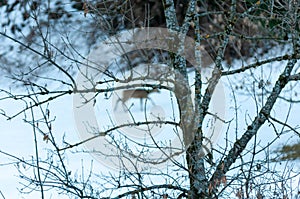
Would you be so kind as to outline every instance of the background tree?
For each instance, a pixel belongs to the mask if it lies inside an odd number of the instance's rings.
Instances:
[[[298,197],[297,188],[284,183],[299,176],[299,168],[294,172],[280,170],[273,161],[279,159],[268,151],[278,142],[286,137],[299,137],[298,125],[288,120],[299,103],[297,85],[300,78],[298,62],[299,56],[299,34],[298,1],[251,1],[174,1],[170,0],[158,1],[55,1],[51,2],[33,1],[1,1],[1,14],[7,16],[2,23],[1,39],[7,48],[1,49],[1,67],[17,85],[22,87],[11,89],[1,88],[1,100],[16,100],[24,103],[23,109],[16,113],[10,114],[3,107],[1,113],[10,120],[24,113],[24,121],[32,126],[35,143],[35,159],[25,160],[10,153],[1,152],[22,164],[33,168],[33,175],[26,173],[21,167],[17,167],[28,189],[40,192],[43,199],[49,190],[54,189],[73,197],[87,198],[226,198],[234,196],[238,198],[289,197]],[[81,125],[87,132],[87,137],[77,142],[73,143],[63,138],[60,143],[58,136],[53,130],[54,119],[48,106],[57,99],[69,94],[80,97],[82,103],[80,107],[94,106],[105,101],[120,97],[123,90],[138,88],[148,92],[152,89],[159,89],[162,94],[174,95],[171,114],[174,118],[167,117],[163,118],[156,114],[151,118],[145,102],[142,119],[137,115],[129,104],[123,104],[118,107],[131,116],[129,121],[119,124],[112,121],[102,129],[89,124]],[[116,34],[120,31],[138,27],[165,27],[179,35],[175,53],[154,49],[131,50],[130,48],[121,53],[120,59],[104,64],[105,58],[101,58],[102,62],[93,63],[96,54],[84,55],[99,49],[98,45],[102,39]],[[82,154],[86,152],[101,156],[104,151],[90,150],[80,151],[83,144],[99,142],[104,136],[116,151],[119,172],[98,174],[94,168],[81,170],[89,177],[79,176],[69,168],[67,157],[72,156],[74,151]],[[182,134],[183,159],[177,159],[164,151],[177,149],[154,140],[151,134],[155,125],[169,128],[169,133]],[[212,112],[213,96],[220,81],[224,81],[230,96],[226,117]],[[207,126],[213,128],[216,123],[211,121],[218,121],[223,123],[225,131],[219,143],[214,143],[212,150],[206,153],[207,141],[211,139],[207,134]],[[121,130],[134,127],[142,128],[142,132],[149,135],[153,143],[134,140]],[[49,143],[50,156],[44,157],[38,145],[38,136]],[[147,159],[153,148],[163,153],[161,159]],[[194,38],[195,42],[192,48],[185,49],[184,38],[188,36]],[[275,114],[281,110],[279,105],[290,106],[285,116]],[[209,79],[204,78],[202,71],[206,63],[214,63],[208,66]],[[140,66],[145,63],[156,63],[155,67],[144,67],[149,70],[141,71]],[[195,63],[186,63],[186,52],[195,59]],[[76,71],[86,84],[79,85],[75,75]],[[205,62],[206,55],[201,57],[204,49],[211,58],[211,62]],[[111,118],[112,112],[108,109],[100,113]],[[139,45],[140,34],[130,39]],[[262,141],[264,132],[270,134],[266,143]],[[127,42],[115,41],[119,47],[127,46]],[[281,53],[272,53],[270,48],[283,49]],[[247,100],[250,105],[245,107],[241,100]],[[163,168],[156,166],[166,162],[168,166]],[[271,66],[276,62],[280,62],[276,69]],[[139,164],[148,165],[148,168],[140,168]],[[279,181],[284,185],[279,189]],[[15,17],[23,16],[20,21]]]

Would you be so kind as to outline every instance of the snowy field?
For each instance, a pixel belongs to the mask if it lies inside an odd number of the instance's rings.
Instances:
[[[253,81],[253,77],[260,79],[266,79],[273,83],[278,77],[284,64],[282,62],[265,65],[263,71],[260,69],[253,70],[239,75],[234,78],[226,77],[222,79],[222,87],[224,96],[216,96],[214,101],[215,107],[211,107],[212,111],[219,104],[224,104],[225,109],[224,120],[229,121],[237,114],[234,112],[235,104],[239,105],[238,112],[240,116],[238,121],[233,121],[237,126],[232,125],[229,129],[229,133],[226,125],[222,126],[218,131],[218,135],[214,138],[214,147],[225,146],[227,140],[234,140],[244,132],[247,126],[247,122],[254,117],[257,111],[254,107],[263,104],[263,101],[258,102],[245,89],[231,89],[243,85],[250,85]],[[9,122],[4,117],[0,117],[0,125],[1,131],[0,148],[1,152],[9,153],[17,157],[21,157],[25,160],[30,160],[34,155],[34,137],[31,126],[23,122],[25,115],[23,113]],[[81,140],[82,135],[78,130],[78,118],[74,117],[74,100],[73,96],[65,96],[50,103],[51,116],[56,118],[53,124],[53,131],[59,144],[61,142],[64,135],[66,140],[71,143],[75,143]],[[161,93],[154,93],[150,95],[154,103],[148,100],[146,106],[147,114],[141,111],[139,99],[131,99],[126,103],[131,109],[134,118],[138,121],[147,118],[151,118],[163,117],[175,121],[179,121],[178,112],[176,100],[174,95],[168,91],[161,91]],[[2,153],[0,156],[0,189],[2,198],[40,198],[39,193],[19,194],[18,189],[23,188],[22,181],[19,176],[18,169],[28,174],[32,171],[24,165],[17,165],[12,157],[7,156]],[[99,129],[104,129],[113,124],[122,124],[122,122],[127,122],[128,118],[133,117],[124,112],[122,103],[115,108],[118,95],[122,94],[116,92],[111,99],[106,100],[104,95],[98,95],[94,111]],[[115,172],[110,167],[104,166],[105,162],[87,154],[77,153],[70,153],[67,160],[70,170],[79,176],[83,167],[84,169],[83,173],[87,172],[92,160],[94,172]],[[284,121],[288,117],[289,124],[299,127],[300,121],[299,116],[300,104],[289,107],[289,104],[282,101],[276,104],[272,114]],[[267,124],[259,132],[257,138],[258,148],[266,146],[268,142],[277,136],[275,132]],[[10,100],[0,100],[0,108],[7,113],[17,113],[24,105],[18,102],[14,103]],[[296,136],[288,133],[281,136],[269,150],[273,151],[284,144],[296,143],[300,138]],[[289,172],[284,170],[290,167],[298,173],[300,168],[298,160],[289,163],[286,168],[286,162],[280,163],[271,163],[270,168],[274,167],[284,175]],[[165,126],[156,128],[154,136],[157,140],[164,142],[174,138],[168,132],[173,130]],[[123,133],[129,133],[128,136],[134,139],[138,139],[142,142],[145,135],[141,136],[138,129],[134,131],[124,129]],[[47,157],[48,154],[47,149],[48,143],[44,141],[39,136],[39,147],[42,157]],[[52,191],[46,194],[46,198],[64,198],[56,195],[59,193]],[[291,180],[291,186],[299,189],[299,176],[295,179]],[[215,125],[209,121],[205,121],[207,133]],[[289,49],[275,49],[271,53],[282,54]],[[194,75],[193,71],[189,75],[192,90]],[[300,87],[296,86],[292,89],[295,93],[300,91]],[[233,68],[240,66],[241,62],[235,61]],[[73,151],[80,151],[84,149],[81,145]],[[7,83],[2,83],[2,88],[7,87]],[[299,65],[296,69],[299,73]]]

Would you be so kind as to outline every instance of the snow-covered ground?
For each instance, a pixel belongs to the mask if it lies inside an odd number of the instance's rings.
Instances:
[[[248,91],[244,88],[252,84],[254,80],[253,77],[259,79],[263,79],[268,88],[271,88],[284,66],[283,62],[279,62],[264,66],[248,72],[222,79],[224,96],[216,96],[214,102],[216,106],[220,103],[224,104],[225,110],[224,121],[230,121],[235,115],[234,106],[237,102],[239,116],[237,122],[233,121],[229,128],[230,132],[226,135],[227,125],[225,124],[215,140],[214,146],[225,146],[225,136],[229,140],[233,141],[242,135],[251,119],[253,119],[257,111],[264,102],[257,97],[252,95],[253,91]],[[133,118],[137,121],[148,119],[166,118],[178,122],[178,112],[176,100],[174,95],[168,91],[161,91],[161,93],[155,93],[151,94],[151,99],[156,103],[152,104],[150,100],[147,101],[147,114],[144,114],[140,109],[139,99],[130,99],[126,104],[131,106],[132,116],[125,112],[121,102],[114,111],[116,102],[121,93],[115,92],[112,97],[107,100],[104,95],[99,95],[95,106],[93,107],[99,129],[106,129],[114,124],[121,124]],[[23,122],[24,116],[23,114],[8,122],[4,117],[0,117],[1,138],[0,141],[0,150],[25,159],[31,159],[35,152],[34,143],[34,138],[31,126]],[[73,96],[65,96],[50,103],[51,116],[56,118],[53,124],[53,131],[59,143],[61,143],[63,135],[65,135],[65,140],[72,144],[80,141],[82,134],[78,126],[78,118],[74,117],[74,110],[77,106]],[[27,195],[20,195],[17,189],[23,186],[18,182],[23,182],[18,176],[17,168],[24,166],[13,164],[14,160],[0,153],[0,192],[7,198],[40,198],[39,192]],[[74,171],[74,175],[79,174],[82,167],[87,171],[92,160],[97,160],[93,162],[94,172],[107,171],[105,172],[114,171],[111,167],[104,166],[105,162],[87,154],[77,153],[73,154],[69,153],[67,161],[70,170]],[[281,101],[275,105],[272,115],[284,121],[289,114],[288,121],[291,126],[299,125],[299,116],[300,104],[293,105],[289,111],[289,104]],[[272,126],[265,125],[258,133],[257,144],[258,150],[267,145],[271,140],[277,136]],[[24,105],[18,102],[10,100],[0,101],[0,108],[10,113],[17,113]],[[156,128],[154,137],[162,142],[175,138],[168,133],[173,130],[167,126]],[[291,133],[287,133],[281,136],[269,150],[272,151],[283,144],[299,141],[299,138]],[[126,129],[122,132],[132,138],[139,139],[143,143],[145,135],[136,135],[140,132],[144,132],[137,129],[134,131]],[[40,156],[46,157],[48,143],[42,140],[40,135],[39,140]],[[204,123],[208,132],[216,124],[209,120]],[[63,198],[55,192],[49,192],[46,198]],[[295,172],[299,172],[299,161],[295,161],[291,164]],[[290,183],[293,188],[299,187],[299,176]],[[278,171],[286,169],[285,163],[277,166]],[[293,93],[299,92],[300,88],[296,85],[293,89]],[[275,53],[281,54],[287,50],[277,49]],[[189,77],[192,83],[194,73],[192,71]],[[257,96],[263,94],[257,88]],[[234,67],[238,67],[241,62],[236,62]],[[242,86],[245,87],[242,89],[230,89]],[[79,147],[74,150],[80,151],[84,148]],[[29,168],[25,168],[20,169],[25,172]],[[267,80],[272,83],[267,86]],[[298,72],[299,67],[295,68]],[[251,156],[245,156],[246,159]],[[6,84],[1,85],[6,87]]]

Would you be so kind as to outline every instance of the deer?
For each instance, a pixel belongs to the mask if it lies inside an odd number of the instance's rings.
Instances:
[[[117,106],[120,101],[125,105],[125,104],[129,99],[134,98],[140,99],[141,112],[143,108],[142,103],[143,105],[143,99],[148,99],[154,104],[153,100],[150,97],[149,99],[149,94],[156,92],[159,93],[161,92],[156,88],[154,88],[149,90],[145,89],[135,89],[123,90],[122,94],[122,98],[119,98],[116,103],[114,110],[116,110]]]

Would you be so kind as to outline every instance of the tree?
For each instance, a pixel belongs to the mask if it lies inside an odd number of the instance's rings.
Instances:
[[[24,113],[24,121],[32,126],[35,143],[35,159],[28,161],[7,152],[0,151],[18,162],[33,168],[34,175],[21,175],[30,190],[38,191],[44,199],[49,188],[79,198],[226,198],[235,196],[239,198],[288,197],[297,197],[296,188],[287,184],[278,189],[278,184],[299,178],[299,171],[285,173],[276,168],[276,158],[269,150],[286,135],[299,138],[298,126],[288,121],[291,108],[285,117],[276,113],[279,109],[275,104],[287,104],[291,107],[298,106],[297,94],[300,77],[297,62],[299,58],[299,27],[297,1],[238,1],[234,0],[221,2],[217,1],[137,1],[109,1],[89,2],[71,1],[74,10],[80,10],[81,16],[71,16],[69,9],[59,1],[54,4],[36,1],[24,3],[25,20],[31,20],[37,25],[25,35],[21,29],[15,37],[16,24],[2,24],[6,28],[11,27],[11,34],[5,30],[0,32],[1,39],[15,42],[33,61],[20,60],[23,66],[17,72],[9,67],[3,67],[20,87],[16,90],[1,88],[2,100],[17,100],[24,103],[24,108],[11,116],[2,108],[1,114],[10,120]],[[73,143],[63,137],[61,145],[53,129],[54,121],[49,104],[66,95],[74,95],[74,114],[81,140]],[[74,151],[81,154],[88,153],[93,155],[94,159],[116,169],[116,172],[96,173],[94,168],[81,170],[89,177],[79,176],[69,168],[67,161]],[[83,44],[69,38],[65,25],[74,21],[84,20],[84,27],[94,35],[105,34],[105,38],[92,49],[89,43]],[[39,147],[38,136],[49,143],[50,156],[44,158]],[[226,91],[232,93],[228,103],[218,95],[218,87],[222,80]],[[278,56],[266,51],[271,48],[285,47],[289,48]],[[132,105],[133,101],[125,102],[131,97],[145,99],[140,107]],[[159,105],[159,95],[167,97],[169,109]],[[85,57],[78,49],[80,45],[86,45],[90,55]],[[261,141],[264,137],[262,130],[270,134],[266,143]],[[157,139],[160,131],[167,133],[162,141]],[[280,62],[274,73],[269,64]],[[19,0],[13,4],[3,3],[9,8],[19,5]],[[11,63],[5,55],[2,59],[2,65]],[[62,39],[55,37],[56,32],[61,33]],[[153,108],[149,111],[149,103],[152,99]],[[99,107],[98,118],[93,114]],[[240,98],[244,98],[249,104],[242,103]],[[221,113],[224,108],[229,116]],[[98,41],[94,36],[90,43]],[[112,104],[111,108],[106,107],[107,102]],[[11,15],[12,9],[8,9],[7,13]],[[25,172],[19,167],[20,174]],[[224,130],[221,134],[220,124]]]

